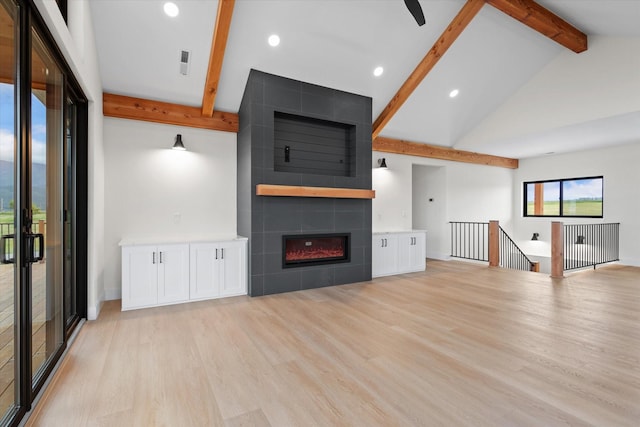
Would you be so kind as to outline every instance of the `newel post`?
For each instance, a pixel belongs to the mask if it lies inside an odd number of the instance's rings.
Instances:
[[[551,227],[551,278],[563,278],[564,256],[564,247],[563,224],[562,222],[553,221]]]
[[[489,223],[489,239],[488,243],[489,259],[489,267],[498,267],[500,259],[499,252],[499,222],[495,220],[491,220]]]

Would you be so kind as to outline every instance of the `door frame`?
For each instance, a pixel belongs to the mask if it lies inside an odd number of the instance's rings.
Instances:
[[[32,0],[13,0],[18,9],[15,36],[16,49],[15,100],[14,108],[16,141],[14,155],[15,199],[14,280],[14,345],[15,365],[14,370],[15,406],[5,414],[0,414],[0,424],[17,426],[31,408],[34,399],[42,390],[66,348],[68,340],[74,329],[87,314],[88,184],[88,101],[36,7]],[[77,318],[67,326],[67,312],[62,317],[64,331],[61,345],[47,362],[38,378],[32,378],[32,296],[31,289],[32,273],[27,254],[26,238],[31,232],[31,146],[31,72],[32,30],[36,31],[64,76],[63,89],[64,101],[70,96],[75,102],[77,107],[76,140],[72,144],[73,182],[67,191],[72,190],[72,222],[74,269]]]

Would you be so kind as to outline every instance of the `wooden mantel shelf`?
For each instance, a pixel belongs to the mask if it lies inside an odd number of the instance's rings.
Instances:
[[[375,191],[362,189],[342,188],[318,187],[297,186],[258,184],[256,187],[256,195],[261,196],[278,196],[301,197],[343,198],[362,199],[371,199],[375,198]]]

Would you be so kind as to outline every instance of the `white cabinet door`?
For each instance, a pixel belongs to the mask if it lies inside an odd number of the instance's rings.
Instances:
[[[174,244],[168,245],[158,246],[157,251],[158,265],[158,304],[187,301],[189,298],[189,244]]]
[[[384,273],[385,275],[394,274],[398,269],[398,264],[399,260],[398,253],[398,236],[389,234],[385,238],[385,245],[384,250],[385,254]]]
[[[221,296],[228,296],[243,295],[247,293],[247,287],[246,283],[247,273],[247,267],[246,244],[243,242],[229,242],[221,246],[221,266],[220,283],[221,287],[220,292]]]
[[[134,308],[151,306],[157,304],[158,300],[157,286],[158,276],[157,264],[158,260],[155,246],[130,246],[122,248],[122,310]]]
[[[421,271],[425,270],[426,266],[426,234],[423,232],[414,235],[414,243],[413,250],[411,256],[411,261],[412,271]]]
[[[396,235],[388,234],[378,235],[373,237],[372,258],[372,276],[376,277],[394,274],[398,267],[398,239]]]
[[[399,273],[420,271],[424,270],[426,266],[425,259],[425,237],[424,233],[417,233],[413,234],[401,234],[399,237]]]
[[[398,237],[398,272],[407,272],[412,270],[414,254],[414,240],[415,236],[411,234],[400,234]]]
[[[385,265],[384,242],[384,237],[378,235],[374,235],[372,241],[372,276],[377,277],[382,276]]]
[[[424,270],[426,266],[425,259],[425,234],[423,233],[399,234],[399,254],[398,271],[399,273],[420,271]]]
[[[218,244],[208,243],[200,243],[196,244],[191,244],[190,255],[190,299],[194,300],[218,297],[220,294],[220,286],[219,282],[220,272],[220,264],[218,261],[220,254],[220,248]]]

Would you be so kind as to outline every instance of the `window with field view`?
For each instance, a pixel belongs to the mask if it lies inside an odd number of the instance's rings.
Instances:
[[[528,182],[524,182],[524,216],[576,217],[603,217],[603,176],[595,177],[564,179]]]

